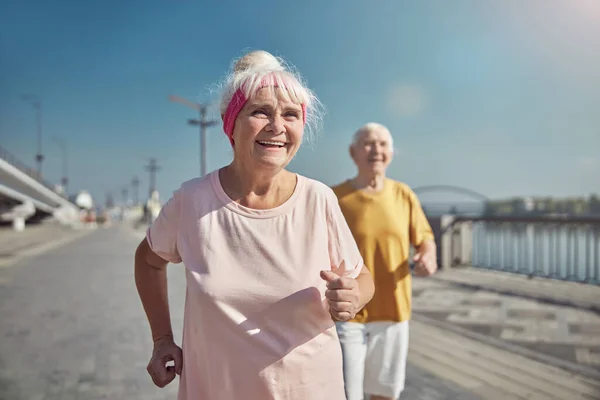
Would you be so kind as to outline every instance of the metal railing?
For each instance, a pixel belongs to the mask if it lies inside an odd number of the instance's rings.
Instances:
[[[600,284],[600,217],[455,217],[444,231],[443,235],[450,234],[450,257],[452,265],[470,264],[474,267],[565,280],[596,284]]]
[[[0,145],[0,158],[38,182],[47,188],[55,192],[53,185],[43,179],[41,175],[38,172],[38,171],[28,166],[7,150]]]

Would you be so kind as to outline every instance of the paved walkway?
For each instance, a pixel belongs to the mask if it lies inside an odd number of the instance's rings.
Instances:
[[[515,352],[458,334],[444,327],[423,322],[416,314],[411,323],[411,341],[409,353],[409,362],[422,368],[441,378],[451,381],[483,399],[492,400],[572,400],[576,399],[595,400],[600,399],[600,381],[566,371],[546,363],[539,362]]]
[[[153,385],[145,370],[151,349],[150,332],[135,287],[133,276],[133,253],[141,235],[130,230],[115,227],[108,229],[98,229],[91,234],[35,257],[23,258],[9,268],[0,269],[0,385],[0,400],[94,400],[98,399],[131,400],[176,399],[176,383],[160,390]],[[407,374],[407,386],[403,399],[430,400],[480,400],[485,398],[474,394],[448,378],[440,378],[439,371],[430,370],[427,362],[409,362]],[[182,316],[185,288],[183,268],[179,265],[169,267],[169,289],[173,323],[176,338],[181,336]],[[444,369],[454,370],[452,365]]]
[[[413,294],[415,301],[415,309],[418,314],[464,328],[488,337],[492,337],[542,353],[560,360],[580,365],[582,370],[588,367],[597,371],[600,377],[600,313],[583,307],[561,305],[568,299],[590,306],[596,303],[600,304],[600,287],[596,286],[543,279],[531,280],[510,274],[489,271],[465,270],[441,272],[435,279],[415,279]],[[523,298],[521,292],[528,288],[528,298]],[[543,297],[538,299],[535,297],[538,290]]]
[[[468,288],[483,289],[501,294],[516,296],[537,300],[544,303],[563,305],[600,312],[600,285],[577,283],[537,277],[531,277],[524,275],[497,271],[486,269],[466,267],[468,268],[456,268],[436,274],[435,279],[451,283]]]
[[[10,227],[4,226],[0,227],[0,269],[9,267],[13,265],[23,258],[33,256],[44,252],[77,239],[87,234],[92,233],[90,229],[83,227],[76,229],[53,222],[46,222],[42,223],[27,225],[24,231],[15,231]]]
[[[449,270],[430,278],[415,278],[413,288],[413,330],[411,338],[411,348],[418,357],[421,351],[436,351],[429,356],[438,362],[446,358],[447,365],[462,365],[459,371],[467,372],[468,378],[458,378],[465,386],[480,385],[490,398],[512,398],[568,399],[581,398],[600,399],[600,313],[591,310],[594,303],[600,300],[599,287],[540,279],[532,280],[518,276],[488,271],[466,270]],[[440,333],[433,343],[422,342],[436,333]],[[573,299],[582,307],[562,305]],[[415,339],[415,329],[421,330]],[[492,394],[499,390],[497,397]],[[441,372],[441,376],[450,377]],[[528,388],[522,387],[527,382]],[[444,348],[443,343],[450,347]]]

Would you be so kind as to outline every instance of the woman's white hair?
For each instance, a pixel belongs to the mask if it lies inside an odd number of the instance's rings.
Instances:
[[[272,91],[272,95],[275,96],[276,87],[286,89],[278,91],[277,95],[283,96],[285,100],[298,104],[304,104],[306,109],[306,123],[304,136],[306,141],[310,143],[321,129],[323,108],[317,97],[307,86],[300,75],[293,66],[282,59],[262,50],[252,51],[233,61],[229,72],[222,85],[220,101],[220,111],[222,115],[226,112],[228,106],[236,90],[242,90],[247,99],[253,98],[261,88]]]
[[[389,138],[389,147],[393,149],[393,138],[388,128],[381,124],[374,122],[369,122],[358,129],[353,135],[351,145],[353,147],[358,145],[364,134],[374,131],[379,131],[386,132]]]

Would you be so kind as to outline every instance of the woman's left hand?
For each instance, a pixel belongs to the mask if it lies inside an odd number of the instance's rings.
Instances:
[[[360,291],[358,283],[356,279],[348,277],[344,277],[338,272],[343,268],[343,264],[339,269],[332,266],[332,271],[321,271],[320,275],[327,283],[327,289],[325,293],[330,309],[330,314],[334,320],[345,322],[354,318],[360,307]]]

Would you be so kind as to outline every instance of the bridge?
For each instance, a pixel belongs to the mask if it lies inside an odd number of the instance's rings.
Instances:
[[[483,202],[491,200],[485,195],[467,188],[462,187],[458,186],[448,185],[428,185],[414,188],[413,187],[413,191],[417,194],[421,194],[431,192],[447,192],[464,195]]]
[[[467,188],[457,186],[440,184],[438,185],[429,185],[412,188],[419,198],[424,194],[429,193],[449,193],[467,197],[468,201],[460,201],[430,202],[421,200],[423,209],[428,216],[439,216],[447,214],[454,215],[481,215],[484,211],[486,203],[491,200],[488,196]]]
[[[35,171],[28,167],[5,149],[0,146],[0,222],[12,222],[15,229],[23,229],[25,221],[40,220],[52,216],[56,217],[65,221],[76,217],[79,213],[78,207],[55,191],[49,183],[44,181]]]

